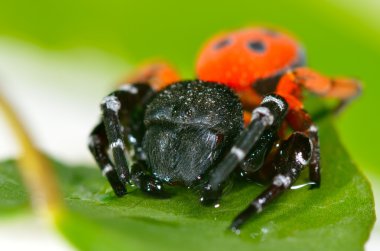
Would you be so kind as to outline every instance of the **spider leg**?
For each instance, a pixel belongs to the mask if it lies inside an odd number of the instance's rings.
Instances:
[[[321,170],[320,161],[320,147],[318,135],[318,128],[313,122],[309,114],[301,107],[297,107],[291,105],[288,113],[286,119],[289,125],[296,131],[304,132],[309,137],[311,141],[313,146],[311,158],[309,166],[309,178],[314,184],[310,187],[311,189],[320,187],[321,181],[320,168]]]
[[[330,98],[335,98],[339,100],[338,105],[333,110],[335,114],[339,113],[353,100],[361,94],[361,85],[358,80],[349,78],[333,78],[327,77],[315,71],[305,67],[300,67],[292,70],[283,75],[276,89],[276,93],[286,93],[294,96],[300,99],[301,97],[301,87],[302,87],[311,92],[320,96]]]
[[[144,130],[142,122],[143,113],[145,105],[155,93],[153,89],[148,84],[133,84],[123,86],[118,90],[110,94],[104,98],[101,104],[102,116],[102,121],[93,131],[90,136],[89,145],[90,150],[102,171],[105,174],[112,186],[116,195],[121,196],[126,193],[125,183],[130,181],[131,177],[129,170],[129,165],[132,165],[134,161],[143,160],[145,156],[141,147],[141,142]],[[114,163],[113,165],[107,153],[108,148],[110,148],[113,156]]]
[[[343,78],[333,78],[335,79],[331,79],[331,87],[329,91],[323,96],[326,97],[338,98],[340,101],[336,107],[334,109],[334,114],[338,114],[344,110],[348,104],[349,104],[356,98],[361,94],[362,90],[361,84],[356,80],[349,79]]]
[[[287,112],[288,108],[287,102],[280,96],[275,94],[272,94],[265,96],[259,107],[253,110],[252,115],[252,119],[250,123],[238,137],[236,142],[210,175],[210,178],[208,183],[203,190],[203,193],[200,199],[201,203],[208,205],[215,203],[221,195],[222,185],[238,165],[240,163],[244,160],[247,154],[261,137],[265,130],[273,126],[279,126],[283,120]]]
[[[88,144],[90,151],[94,157],[103,174],[108,180],[117,196],[123,196],[127,192],[125,187],[125,183],[120,180],[118,175],[107,153],[107,149],[109,144],[106,136],[105,129],[103,123],[99,123],[93,130],[90,135],[89,143]]]
[[[240,165],[240,176],[248,179],[249,180],[254,177],[258,170],[260,170],[267,161],[267,156],[271,151],[275,142],[279,140],[278,133],[278,127],[272,127],[265,130],[263,134],[260,139],[256,143],[254,148],[249,152],[244,160]]]
[[[299,176],[301,172],[308,163],[311,157],[312,149],[312,144],[309,138],[305,135],[303,133],[295,132],[285,141],[281,144],[280,149],[273,163],[280,173],[274,177],[271,185],[251,202],[245,210],[244,210],[235,218],[230,226],[230,229],[235,232],[239,232],[240,227],[253,215],[261,212],[263,208],[288,189],[289,189]]]
[[[145,161],[139,161],[135,163],[134,163],[131,168],[131,175],[133,183],[142,191],[147,194],[156,197],[165,198],[169,197],[169,193],[168,195],[164,190],[164,187],[162,182],[159,180],[155,178],[148,172],[147,167]]]
[[[101,106],[103,121],[108,141],[109,141],[109,146],[111,149],[115,163],[116,171],[121,182],[125,183],[129,181],[130,176],[128,167],[128,163],[125,154],[125,147],[124,138],[121,129],[121,127],[118,116],[118,113],[121,107],[120,99],[117,96],[118,93],[112,93],[103,99]]]
[[[300,100],[301,96],[301,90],[300,86],[320,96],[335,97],[341,100],[341,104],[334,110],[337,111],[348,102],[358,95],[360,92],[360,84],[355,79],[331,79],[307,68],[297,68],[285,74],[281,79],[276,91],[278,93],[285,98],[289,105],[289,111],[286,118],[289,125],[296,131],[301,131],[307,134],[310,138],[313,144],[313,151],[309,167],[309,176],[311,181],[315,183],[311,188],[315,188],[319,187],[321,182],[320,169],[320,149],[318,135],[318,128],[313,122],[309,114],[303,109],[303,105]]]

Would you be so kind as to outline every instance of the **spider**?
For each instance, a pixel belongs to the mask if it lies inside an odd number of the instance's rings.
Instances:
[[[117,196],[122,196],[127,193],[126,184],[131,182],[144,192],[157,197],[166,197],[165,185],[180,185],[200,189],[200,202],[205,205],[214,205],[219,202],[224,186],[234,172],[245,179],[259,181],[270,180],[268,187],[249,204],[232,222],[229,228],[236,232],[253,215],[261,212],[265,206],[291,187],[305,167],[309,167],[309,178],[313,188],[319,187],[321,182],[320,169],[320,152],[317,127],[303,107],[302,94],[303,89],[320,96],[337,98],[340,102],[335,111],[340,111],[345,105],[360,93],[360,86],[357,80],[346,78],[328,78],[305,66],[304,54],[300,45],[290,36],[280,32],[260,27],[251,27],[218,35],[209,40],[201,50],[196,65],[197,80],[182,81],[174,69],[166,63],[156,63],[143,66],[126,80],[131,84],[125,84],[104,98],[101,103],[102,119],[90,134],[89,148],[102,172],[107,178]],[[284,132],[285,125],[294,131],[287,137]]]

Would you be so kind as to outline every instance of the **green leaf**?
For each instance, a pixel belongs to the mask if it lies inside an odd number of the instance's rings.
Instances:
[[[148,197],[133,187],[127,196],[120,198],[115,197],[106,181],[100,174],[99,169],[84,167],[71,168],[61,163],[54,162],[69,211],[58,220],[58,227],[67,238],[81,250],[233,250],[278,250],[280,246],[282,250],[362,250],[374,222],[374,205],[372,193],[368,182],[356,168],[343,148],[330,121],[325,120],[319,123],[320,131],[323,170],[322,175],[323,181],[320,189],[310,190],[306,187],[296,190],[291,190],[265,209],[261,214],[256,216],[244,227],[240,236],[234,234],[226,230],[233,217],[243,209],[264,188],[254,184],[243,182],[235,183],[232,189],[224,195],[219,208],[210,208],[201,206],[198,201],[198,195],[184,188],[171,188],[172,198],[163,200]],[[24,194],[16,189],[14,194],[4,189],[12,183],[16,175],[13,169],[15,164],[11,162],[1,163],[0,179],[2,183],[0,193],[4,198],[6,193],[16,196],[13,203],[14,207],[25,204],[27,200]],[[9,209],[9,205],[1,203],[0,210]],[[307,180],[306,175],[300,179],[301,183]]]
[[[15,161],[6,161],[1,163],[0,168],[0,216],[7,215],[11,215],[29,210],[29,200],[28,195],[25,188],[22,184],[22,180],[15,165]]]

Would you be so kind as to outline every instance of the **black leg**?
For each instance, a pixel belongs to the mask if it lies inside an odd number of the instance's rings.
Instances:
[[[121,129],[121,127],[118,116],[118,113],[121,107],[121,103],[118,97],[114,93],[104,98],[101,104],[102,115],[103,117],[103,122],[105,129],[107,137],[113,156],[115,164],[115,169],[121,182],[125,183],[129,181],[130,178],[128,164],[125,153],[125,147],[124,138]]]
[[[101,104],[102,116],[102,121],[93,131],[90,136],[89,148],[94,157],[101,169],[106,175],[114,190],[116,195],[121,196],[126,193],[125,183],[130,182],[131,178],[129,167],[136,161],[143,161],[145,155],[142,151],[141,144],[144,131],[145,130],[142,123],[145,105],[155,93],[149,85],[145,84],[134,84],[124,86],[104,98]],[[106,152],[110,147],[114,161],[114,166]]]
[[[147,194],[156,197],[165,198],[169,197],[169,193],[168,195],[164,190],[164,187],[162,183],[162,182],[157,179],[154,178],[147,169],[145,161],[139,161],[135,163],[134,163],[131,169],[131,174],[133,183],[142,191]]]
[[[291,135],[288,140],[283,142],[273,164],[274,165],[279,168],[279,174],[275,176],[271,185],[262,193],[251,202],[248,207],[235,218],[230,226],[230,229],[235,232],[239,232],[240,227],[253,215],[261,212],[264,207],[285,191],[290,188],[299,176],[304,167],[309,163],[312,153],[312,142],[308,137],[301,133],[296,132]]]
[[[249,180],[255,179],[258,170],[260,170],[267,161],[267,156],[271,151],[275,142],[277,142],[279,138],[278,135],[278,127],[272,127],[265,130],[262,136],[257,142],[254,147],[247,155],[247,156],[244,160],[240,165],[240,176],[248,179]]]
[[[108,143],[103,123],[99,123],[90,134],[88,146],[97,163],[101,170],[103,175],[106,176],[114,191],[117,196],[121,196],[125,195],[127,191],[126,192],[125,184],[120,180],[118,175],[107,153]]]
[[[314,184],[310,187],[311,189],[320,187],[321,181],[320,168],[321,170],[320,163],[320,148],[318,134],[318,128],[313,124],[312,124],[307,131],[307,133],[309,136],[313,144],[313,149],[311,158],[309,166],[309,178]]]
[[[244,160],[246,156],[260,138],[266,129],[272,127],[278,127],[282,122],[287,112],[288,106],[285,100],[281,96],[274,94],[270,94],[265,97],[259,107],[253,110],[252,115],[252,120],[245,130],[240,135],[231,149],[217,166],[211,174],[208,184],[204,188],[200,201],[205,205],[211,205],[217,202],[221,195],[222,185],[228,178],[235,168]]]
[[[318,134],[318,128],[313,122],[309,114],[305,110],[301,109],[290,109],[287,116],[287,121],[292,128],[296,131],[300,131],[308,135],[312,142],[313,146],[313,150],[310,162],[309,169],[309,174],[310,180],[315,183],[310,188],[318,188],[321,182],[320,169],[321,169],[320,162],[320,148]]]

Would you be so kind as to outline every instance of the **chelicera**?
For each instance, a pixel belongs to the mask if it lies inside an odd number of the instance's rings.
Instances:
[[[236,232],[253,214],[261,212],[265,206],[291,187],[305,167],[309,167],[309,176],[313,188],[320,186],[320,153],[317,127],[303,107],[302,96],[303,89],[323,97],[331,97],[339,99],[338,111],[359,93],[360,87],[356,80],[347,78],[328,78],[304,66],[304,54],[297,42],[287,35],[262,28],[248,28],[216,36],[208,42],[201,51],[196,66],[197,80],[181,81],[179,76],[168,64],[160,63],[143,66],[128,78],[128,83],[105,97],[101,103],[102,119],[91,133],[89,147],[98,165],[118,197],[127,194],[126,183],[132,183],[146,193],[158,197],[166,197],[165,185],[181,185],[201,190],[200,202],[205,205],[214,205],[219,202],[224,186],[234,172],[247,180],[263,181],[264,177],[271,180],[270,185],[247,206],[233,221],[230,228]],[[294,130],[289,136],[284,133],[284,124]]]

